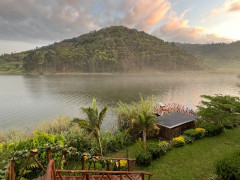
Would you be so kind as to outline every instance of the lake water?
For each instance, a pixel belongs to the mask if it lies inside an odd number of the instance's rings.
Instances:
[[[6,129],[14,127],[27,127],[48,120],[53,120],[60,116],[78,117],[82,115],[79,107],[89,107],[94,96],[97,100],[97,105],[100,109],[105,105],[111,107],[103,123],[103,129],[108,129],[113,127],[117,120],[114,108],[119,100],[128,103],[139,100],[139,94],[141,93],[143,97],[154,95],[156,99],[164,103],[178,103],[191,108],[195,109],[201,100],[200,95],[204,94],[213,95],[218,93],[239,96],[240,89],[238,85],[240,81],[236,74],[220,74],[200,72],[188,72],[178,73],[174,72],[172,73],[144,74],[130,74],[108,75],[79,75],[75,76],[65,75],[46,76],[20,75],[0,75],[0,129]]]

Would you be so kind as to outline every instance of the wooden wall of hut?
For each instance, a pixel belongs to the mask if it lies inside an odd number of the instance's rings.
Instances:
[[[160,137],[165,138],[171,140],[172,138],[180,136],[185,131],[189,129],[195,128],[195,122],[193,121],[186,123],[179,126],[173,128],[169,128],[161,126],[160,125],[160,130],[159,135]]]

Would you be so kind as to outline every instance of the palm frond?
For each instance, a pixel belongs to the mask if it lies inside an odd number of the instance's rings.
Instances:
[[[71,121],[78,124],[80,128],[81,128],[91,133],[92,132],[94,128],[92,127],[91,126],[88,121],[82,119],[76,118],[75,118]]]
[[[108,108],[105,106],[99,114],[98,121],[98,128],[100,129],[101,126],[104,118],[105,118],[106,114]]]

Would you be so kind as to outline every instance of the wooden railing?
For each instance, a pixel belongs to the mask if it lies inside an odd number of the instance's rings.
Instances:
[[[123,180],[127,179],[132,180],[139,180],[150,179],[151,173],[146,172],[132,171],[135,164],[136,159],[126,158],[115,158],[95,156],[92,158],[107,160],[106,170],[96,170],[95,164],[88,163],[88,167],[84,167],[87,166],[83,157],[78,161],[76,162],[76,166],[73,170],[69,170],[68,163],[67,153],[63,151],[59,161],[57,165],[55,165],[55,161],[51,159],[51,154],[53,151],[47,149],[47,159],[48,165],[47,170],[43,167],[36,157],[37,152],[31,152],[27,159],[25,164],[19,175],[18,179],[21,179],[31,159],[33,159],[42,170],[45,174],[45,175],[36,179],[37,180],[68,180],[72,179],[77,180],[104,180]],[[8,172],[9,176],[9,180],[15,180],[14,167],[14,161],[11,161]],[[110,160],[112,160],[119,163],[119,167],[116,171],[110,170]],[[127,171],[120,171],[120,163],[122,160],[127,161]],[[63,159],[65,159],[65,165],[66,169],[60,169]]]

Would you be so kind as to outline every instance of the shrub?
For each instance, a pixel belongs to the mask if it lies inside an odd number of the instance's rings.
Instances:
[[[160,141],[159,144],[159,146],[163,148],[165,152],[166,152],[172,149],[172,147],[171,143],[170,143],[166,141]]]
[[[176,147],[184,146],[185,144],[185,142],[184,137],[180,136],[179,137],[173,138],[172,141],[171,140],[173,146]]]
[[[240,152],[239,150],[230,154],[226,155],[222,159],[218,160],[215,166],[217,175],[221,177],[224,180],[231,180],[240,179]]]
[[[206,133],[206,130],[203,128],[197,128],[195,129],[196,131],[201,133],[201,137],[204,137]]]
[[[152,157],[151,153],[145,150],[143,150],[137,154],[136,159],[136,164],[140,166],[146,166],[146,167],[150,165],[151,163]]]
[[[184,135],[182,136],[184,139],[186,144],[190,144],[194,142],[194,138],[193,138],[189,136]]]
[[[186,136],[192,137],[194,140],[195,138],[195,140],[200,138],[202,134],[200,133],[202,132],[195,130],[197,129],[191,129],[184,131],[183,135],[184,134]]]
[[[66,145],[69,147],[73,147],[77,149],[77,151],[83,152],[81,153],[87,152],[93,148],[93,140],[83,131],[77,126],[74,127],[72,127],[68,132],[64,132],[63,135],[66,139]]]
[[[223,131],[223,127],[214,123],[208,122],[203,122],[205,123],[201,123],[199,126],[200,128],[204,128],[206,131],[206,136],[215,136],[221,134]]]
[[[164,147],[162,147],[157,143],[152,143],[147,146],[147,151],[151,153],[152,156],[152,160],[154,160],[160,157],[160,156],[165,154],[165,152],[163,148]]]
[[[103,151],[106,155],[106,153],[117,152],[119,150],[120,150],[126,146],[127,146],[133,143],[133,142],[132,138],[130,134],[125,132],[118,132],[113,136],[110,132],[106,132],[101,135],[102,141]]]

